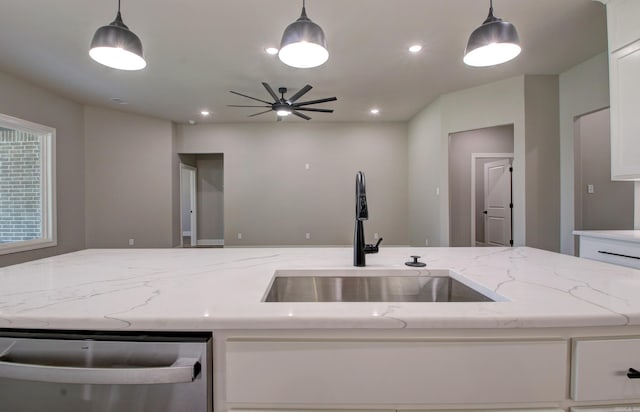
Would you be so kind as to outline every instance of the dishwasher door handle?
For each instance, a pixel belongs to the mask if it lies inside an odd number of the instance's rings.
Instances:
[[[56,366],[0,361],[0,378],[55,383],[82,384],[116,384],[131,385],[154,384],[167,384],[191,382],[200,374],[201,366],[198,358],[178,358],[171,366],[149,367],[100,368],[82,367]]]

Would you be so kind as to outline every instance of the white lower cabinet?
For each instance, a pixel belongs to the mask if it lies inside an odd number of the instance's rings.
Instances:
[[[627,376],[630,368],[640,370],[640,338],[622,338],[620,339],[576,339],[573,344],[572,381],[571,395],[575,401],[612,401],[636,399],[640,399],[640,371],[635,379]]]
[[[447,341],[402,340],[376,341],[346,340],[342,341],[302,340],[240,340],[228,340],[226,348],[226,402],[234,404],[293,405],[401,405],[476,404],[541,402],[560,402],[566,397],[568,377],[568,345],[566,340],[481,340]]]

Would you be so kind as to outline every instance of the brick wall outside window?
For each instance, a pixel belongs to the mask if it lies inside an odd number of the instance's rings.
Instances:
[[[38,239],[42,236],[42,219],[41,178],[42,174],[41,165],[42,150],[40,136],[14,130],[0,129],[0,244],[10,242]]]

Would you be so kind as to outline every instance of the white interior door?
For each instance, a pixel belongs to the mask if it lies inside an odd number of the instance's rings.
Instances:
[[[485,207],[484,211],[485,217],[485,244],[495,246],[509,246],[511,239],[511,182],[510,159],[502,159],[493,162],[489,162],[484,165],[484,187]]]
[[[193,247],[197,246],[197,190],[197,169],[187,165],[181,164],[181,190],[181,214],[189,213],[188,223],[186,225],[184,220],[181,215],[181,230],[183,236],[189,232],[190,244]]]
[[[193,168],[189,168],[190,178],[190,201],[191,223],[191,246],[193,247],[197,246],[198,241],[197,226],[197,169]]]

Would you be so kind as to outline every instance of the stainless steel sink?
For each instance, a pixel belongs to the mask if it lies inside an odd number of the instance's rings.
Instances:
[[[375,271],[331,270],[321,271],[277,271],[264,299],[265,302],[492,302],[496,300],[451,277],[447,270],[429,271],[425,274],[412,275],[410,271],[381,271],[377,274]]]

